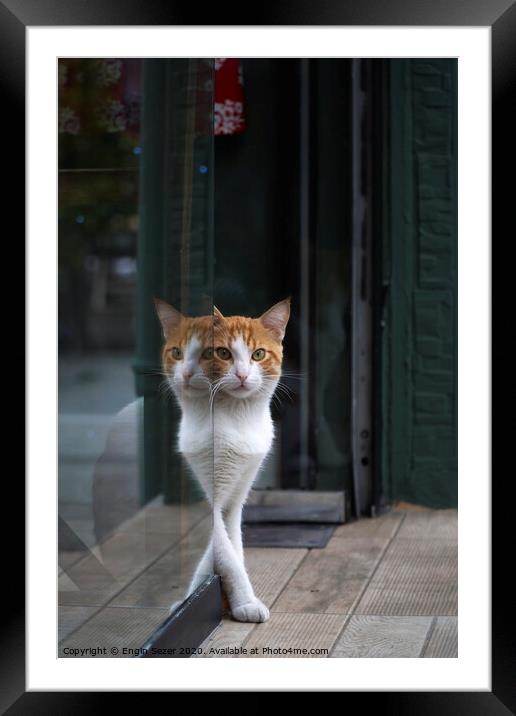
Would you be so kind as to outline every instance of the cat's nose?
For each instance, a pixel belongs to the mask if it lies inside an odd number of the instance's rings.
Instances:
[[[191,372],[189,370],[185,369],[183,371],[183,380],[187,385],[191,376]]]
[[[238,372],[236,374],[237,378],[241,381],[240,382],[242,386],[245,382],[248,376],[248,373]]]

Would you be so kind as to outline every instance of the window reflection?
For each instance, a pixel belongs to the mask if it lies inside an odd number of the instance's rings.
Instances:
[[[211,142],[213,61],[206,60],[65,59],[59,65],[59,654],[73,657],[75,646],[123,644],[138,649],[168,616],[171,605],[186,599],[191,578],[210,538],[211,512],[173,445],[178,415],[161,387],[159,322],[154,314],[153,294],[161,294],[192,310],[211,303]],[[178,244],[184,260],[177,264]],[[206,578],[212,574],[211,564],[206,564]]]

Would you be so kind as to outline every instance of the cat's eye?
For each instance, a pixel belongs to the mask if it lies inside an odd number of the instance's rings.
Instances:
[[[183,351],[178,347],[172,347],[170,351],[172,356],[175,360],[181,360],[183,357]]]
[[[216,348],[216,352],[219,358],[223,360],[229,360],[231,357],[231,353],[228,349],[223,347]]]
[[[256,361],[262,361],[265,356],[265,349],[260,348],[260,349],[255,350],[252,354],[252,359]]]
[[[212,349],[211,347],[204,350],[201,357],[204,359],[209,360],[213,358],[214,352],[213,347]]]

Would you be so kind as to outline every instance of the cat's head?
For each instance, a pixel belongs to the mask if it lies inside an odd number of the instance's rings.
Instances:
[[[168,381],[180,401],[185,398],[207,398],[212,388],[215,395],[237,399],[245,399],[261,396],[268,398],[273,394],[280,377],[283,354],[282,343],[290,313],[290,297],[274,305],[258,318],[238,316],[225,317],[218,309],[214,309],[214,315],[195,318],[186,317],[167,303],[155,298],[155,306],[162,326],[165,342],[162,352],[162,365]]]
[[[282,343],[290,313],[290,297],[277,303],[257,318],[238,316],[225,317],[218,309],[214,309],[213,354],[213,364],[211,370],[214,390],[219,394],[237,399],[245,399],[261,396],[270,398],[273,394],[281,374],[283,351]]]
[[[206,400],[210,392],[213,348],[213,337],[214,317],[210,315],[192,318],[184,315],[163,300],[155,298],[154,302],[161,324],[165,341],[162,351],[162,367],[167,379],[177,398],[181,401],[185,398],[201,398]]]

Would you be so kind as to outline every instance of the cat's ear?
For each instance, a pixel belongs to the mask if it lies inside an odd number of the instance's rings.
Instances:
[[[289,297],[274,305],[259,317],[263,326],[273,333],[274,336],[280,343],[283,339],[287,323],[289,319],[291,298]]]
[[[164,337],[166,338],[171,330],[178,327],[183,319],[183,315],[169,304],[162,300],[154,297],[154,302],[157,314],[161,323]]]
[[[223,315],[220,311],[216,306],[213,306],[213,314],[215,322],[216,323],[225,317]]]

